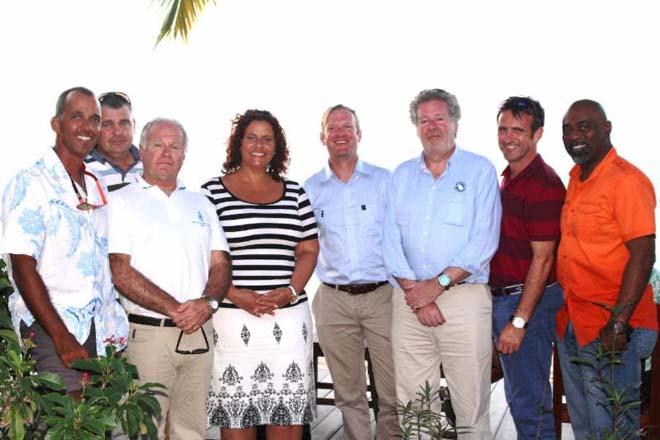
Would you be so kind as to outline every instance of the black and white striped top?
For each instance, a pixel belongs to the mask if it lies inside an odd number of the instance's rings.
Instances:
[[[265,293],[276,288],[288,286],[295,264],[295,248],[298,242],[318,238],[317,226],[311,206],[305,191],[298,183],[285,179],[285,193],[275,202],[264,204],[252,203],[241,200],[229,191],[219,177],[210,180],[202,185],[202,190],[214,205],[229,245],[232,262],[232,280],[235,287],[248,288],[261,293]],[[233,306],[225,299],[223,306]],[[306,298],[306,293],[302,292],[301,299]]]

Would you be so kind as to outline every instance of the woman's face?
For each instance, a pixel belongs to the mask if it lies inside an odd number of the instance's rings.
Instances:
[[[252,121],[247,127],[240,147],[241,157],[241,166],[266,169],[275,154],[276,144],[275,137],[273,129],[269,122],[263,121]]]

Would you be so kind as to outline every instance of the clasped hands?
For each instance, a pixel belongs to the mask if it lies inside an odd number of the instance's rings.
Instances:
[[[292,297],[292,293],[290,289],[286,287],[278,288],[270,291],[264,294],[260,294],[253,290],[249,289],[240,289],[233,287],[229,289],[234,291],[235,295],[232,295],[232,302],[242,309],[255,316],[260,317],[265,314],[274,315],[276,309],[280,308],[290,303]]]
[[[446,320],[441,311],[435,303],[435,301],[444,290],[435,279],[421,281],[417,281],[404,279],[399,279],[399,284],[404,291],[406,303],[416,315],[421,324],[428,327],[435,327],[443,324]]]

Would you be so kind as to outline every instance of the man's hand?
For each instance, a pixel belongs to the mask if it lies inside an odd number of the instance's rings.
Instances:
[[[599,339],[604,353],[622,353],[627,349],[628,341],[628,332],[619,333],[615,333],[610,321],[604,326],[602,327],[599,333]]]
[[[417,310],[416,314],[418,319],[422,325],[429,327],[436,327],[443,324],[446,321],[442,313],[438,307],[435,303],[431,303]]]
[[[72,361],[79,360],[89,359],[89,354],[86,350],[68,331],[65,335],[53,339],[54,346],[62,363],[66,368],[71,368]]]
[[[514,327],[509,321],[500,333],[497,345],[497,349],[501,354],[508,355],[517,352],[520,348],[523,339],[525,335],[525,329],[518,329]]]
[[[422,308],[434,302],[444,290],[438,283],[436,279],[413,282],[408,289],[402,286],[404,290],[406,303],[414,311]]]
[[[208,302],[202,298],[198,298],[193,300],[189,300],[179,305],[170,315],[175,324],[186,334],[190,334],[198,330],[212,315]]]

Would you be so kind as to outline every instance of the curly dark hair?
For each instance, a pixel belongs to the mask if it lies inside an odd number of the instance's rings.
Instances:
[[[242,114],[237,114],[232,121],[232,130],[227,143],[226,158],[222,170],[225,175],[236,171],[240,168],[242,160],[240,149],[247,128],[252,121],[263,121],[269,123],[275,135],[275,153],[267,169],[268,174],[275,180],[282,180],[287,170],[289,161],[289,152],[287,147],[287,143],[284,131],[279,122],[269,111],[251,109]]]

